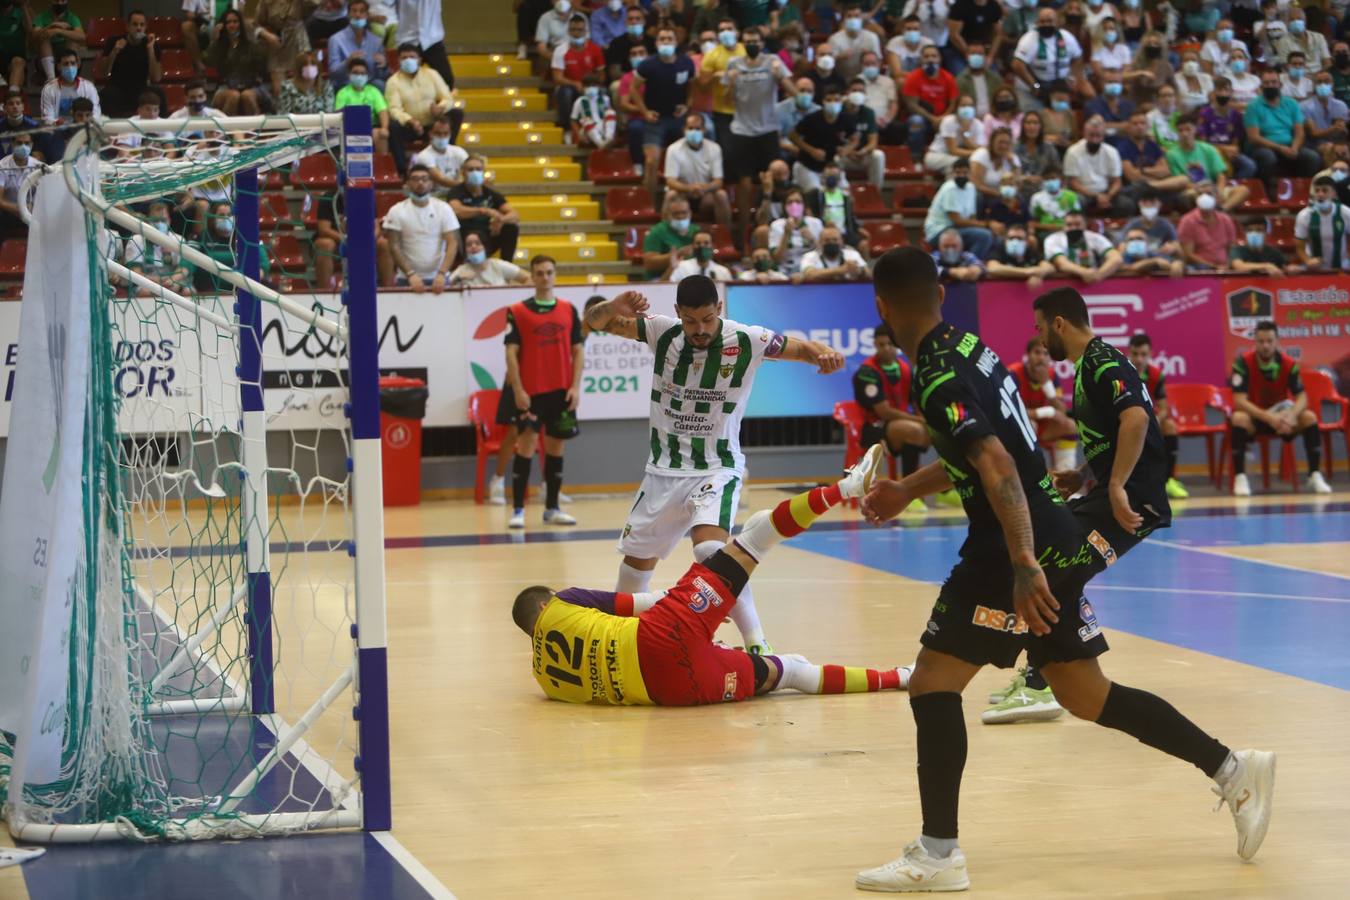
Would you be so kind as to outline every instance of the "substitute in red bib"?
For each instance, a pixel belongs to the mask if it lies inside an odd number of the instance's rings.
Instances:
[[[1055,381],[1051,357],[1043,341],[1037,336],[1028,340],[1023,361],[1007,365],[1008,372],[1016,381],[1022,401],[1035,425],[1039,444],[1052,451],[1054,471],[1075,468],[1077,427],[1068,414],[1068,408]]]

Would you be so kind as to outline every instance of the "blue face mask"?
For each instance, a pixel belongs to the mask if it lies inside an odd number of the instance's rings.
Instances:
[[[1222,43],[1227,43],[1232,41],[1234,34],[1233,29],[1219,29],[1216,34],[1218,41]]]
[[[842,110],[842,102],[828,102],[824,104],[824,107],[826,114],[832,117],[839,115]]]
[[[691,218],[680,218],[678,219],[672,219],[670,223],[673,230],[680,234],[683,234],[687,232],[691,224]]]
[[[585,45],[587,41],[586,35],[574,36],[570,37],[570,43],[576,47],[581,47]]]
[[[703,141],[703,132],[700,130],[690,130],[685,133],[685,140],[688,145],[693,148],[699,148]]]
[[[659,44],[657,47],[658,54],[665,59],[670,59],[674,57],[676,52],[676,46],[673,44]]]
[[[1000,195],[1006,199],[1011,199],[1017,196],[1017,189],[1016,185],[1006,184],[1000,186]]]
[[[408,75],[415,75],[420,67],[420,63],[419,59],[412,57],[400,59],[400,68],[402,72]]]
[[[467,253],[467,261],[474,265],[480,265],[484,263],[486,259],[486,252],[482,250]]]
[[[29,158],[31,151],[31,146],[26,144],[16,144],[13,145],[13,155],[19,160],[25,160]]]
[[[718,34],[718,41],[724,47],[729,49],[735,47],[737,43],[737,35],[735,31],[720,31]]]
[[[1104,85],[1104,93],[1109,96],[1121,96],[1123,87],[1121,83],[1108,83]]]
[[[985,56],[982,54],[971,54],[968,58],[969,67],[972,69],[978,70],[983,68],[985,63]]]
[[[1127,242],[1126,249],[1126,255],[1132,258],[1139,259],[1147,256],[1147,241],[1135,239]]]
[[[1261,232],[1253,231],[1246,232],[1246,242],[1247,246],[1253,249],[1259,249],[1263,247],[1265,240],[1265,234]]]
[[[856,33],[862,29],[862,19],[859,17],[849,17],[845,19],[844,26],[846,31]]]
[[[627,33],[633,38],[638,39],[642,37],[645,31],[645,25],[641,24],[633,24],[627,26]]]
[[[916,46],[920,43],[922,36],[920,32],[916,31],[906,31],[903,35],[905,43],[912,47]]]
[[[863,77],[870,81],[875,79],[880,75],[880,70],[878,66],[865,66],[862,71]],[[973,64],[973,56],[972,58],[972,66]]]
[[[474,187],[481,186],[484,182],[484,174],[483,170],[470,170],[465,173],[465,179],[467,184]]]
[[[1009,255],[1020,258],[1025,254],[1027,247],[1026,241],[1018,238],[1008,238],[1005,242],[1005,248]]]
[[[156,220],[152,223],[153,227],[161,233],[168,233],[169,229],[169,222],[162,220]]]
[[[1289,22],[1289,31],[1293,34],[1298,35],[1304,33],[1306,29],[1306,20],[1296,19]]]
[[[1247,61],[1242,59],[1235,59],[1230,62],[1230,69],[1235,74],[1242,74],[1246,72],[1247,68]]]
[[[805,109],[809,107],[813,101],[812,95],[805,93],[798,93],[795,97],[796,106],[800,109]]]
[[[368,75],[361,73],[356,73],[351,75],[350,76],[349,81],[351,86],[358,90],[362,89],[368,84]]]
[[[1297,82],[1303,78],[1305,70],[1301,67],[1289,67],[1287,71],[1290,81]]]
[[[1317,84],[1314,89],[1317,96],[1325,98],[1332,96],[1333,86],[1330,84],[1321,83],[1323,84]]]
[[[232,217],[222,217],[217,220],[217,227],[219,231],[225,235],[230,235],[234,232],[235,224]]]
[[[1334,200],[1317,200],[1314,204],[1318,212],[1322,214],[1330,214],[1334,209],[1336,204]]]
[[[1049,193],[1053,195],[1058,193],[1061,188],[1061,181],[1057,178],[1052,178],[1044,180],[1043,185],[1044,189]]]
[[[957,111],[959,120],[969,121],[974,119],[976,111],[974,107],[968,106],[959,106]]]
[[[444,152],[448,147],[450,142],[448,137],[439,137],[433,136],[431,139],[431,146],[438,152]]]
[[[78,66],[61,66],[61,76],[64,81],[71,82],[75,81],[78,75]]]
[[[1108,45],[1112,45],[1116,43],[1119,36],[1117,31],[1113,30],[1109,30],[1104,32],[1103,36],[1105,41]]]
[[[368,20],[364,18],[351,18],[349,21],[352,27],[358,30],[365,29]]]
[[[1063,100],[1053,100],[1051,105],[1053,110],[1059,112],[1067,112],[1070,108],[1070,102]]]

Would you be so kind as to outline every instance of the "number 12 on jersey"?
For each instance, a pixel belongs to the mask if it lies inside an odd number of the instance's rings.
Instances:
[[[1006,375],[1000,389],[1000,411],[1003,416],[1013,421],[1021,431],[1030,449],[1035,450],[1037,446],[1036,441],[1036,434],[1031,424],[1015,380],[1011,375]]]

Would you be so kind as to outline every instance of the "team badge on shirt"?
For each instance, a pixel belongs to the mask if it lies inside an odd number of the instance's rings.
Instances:
[[[1079,603],[1080,618],[1083,623],[1078,630],[1081,640],[1086,642],[1100,634],[1101,629],[1094,611],[1086,597],[1081,597]]]

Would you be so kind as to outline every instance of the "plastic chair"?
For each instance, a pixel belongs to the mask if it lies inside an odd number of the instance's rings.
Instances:
[[[405,180],[399,174],[392,154],[377,154],[374,157],[373,176],[376,189],[401,189]]]
[[[1345,442],[1350,456],[1350,400],[1340,395],[1331,377],[1319,370],[1307,370],[1300,372],[1307,396],[1308,407],[1318,416],[1318,426],[1322,440],[1323,456],[1326,466],[1326,474],[1329,480],[1334,472],[1333,436],[1339,432]],[[1327,415],[1331,410],[1335,410],[1334,418]]]
[[[622,246],[624,259],[632,264],[641,264],[643,259],[643,245],[648,228],[644,226],[630,227],[624,237]]]
[[[902,223],[894,221],[869,221],[862,227],[868,236],[870,254],[875,258],[891,249],[908,245],[908,236],[905,228]]]
[[[1294,251],[1297,243],[1294,232],[1295,219],[1290,216],[1273,216],[1266,219],[1270,244],[1283,251],[1290,252]]]
[[[1279,477],[1289,479],[1293,493],[1299,491],[1295,453],[1292,443],[1281,441],[1281,448]],[[1221,451],[1220,468],[1229,463],[1231,443],[1231,419],[1234,408],[1233,393],[1231,387],[1214,388],[1220,400],[1224,404],[1230,422],[1230,426],[1223,439]],[[1270,443],[1277,436],[1266,434],[1257,434],[1252,436],[1259,449],[1263,483],[1263,489],[1270,490]],[[1227,483],[1230,489],[1235,476],[1235,472],[1228,472]],[[1222,488],[1225,481],[1221,479],[1216,483],[1216,487]],[[1170,385],[1167,393],[1170,400],[1172,389]]]
[[[707,227],[714,245],[714,257],[719,263],[733,262],[741,258],[741,252],[736,249],[729,227],[718,224],[714,224]]]
[[[917,179],[925,177],[922,169],[914,163],[911,152],[907,146],[881,146],[886,161],[885,166],[885,178],[890,179]]]
[[[1249,190],[1249,196],[1236,210],[1239,214],[1266,215],[1277,212],[1280,208],[1270,201],[1265,189],[1264,182],[1258,179],[1244,179],[1238,182]]]
[[[105,43],[111,38],[122,36],[126,33],[126,27],[124,21],[119,17],[95,17],[88,20],[85,25],[85,29],[87,46],[90,50],[101,51]]]
[[[293,227],[293,221],[285,198],[282,194],[260,193],[259,198],[259,226],[262,231],[273,231],[281,229],[289,229]]]
[[[323,154],[302,157],[290,172],[290,179],[293,186],[310,190],[334,190],[337,185],[337,176],[336,163],[331,156]]]
[[[591,181],[598,185],[637,184],[641,179],[627,149],[620,149],[598,149],[591,152],[587,159],[587,170]]]
[[[1176,424],[1179,437],[1203,437],[1206,443],[1209,477],[1217,488],[1222,485],[1223,457],[1216,457],[1215,438],[1221,438],[1221,451],[1226,451],[1230,438],[1231,398],[1227,403],[1220,393],[1221,389],[1205,384],[1176,383],[1167,385],[1166,398],[1168,413]],[[1222,422],[1210,422],[1207,414],[1210,409],[1222,416]]]
[[[271,261],[272,274],[275,279],[282,276],[305,277],[308,271],[308,259],[296,237],[287,233],[280,233],[273,236],[269,244],[268,250]]]
[[[179,48],[183,46],[183,40],[180,19],[169,16],[153,16],[148,19],[147,28],[147,33],[155,35],[157,48],[168,49]]]
[[[11,239],[4,242],[0,247],[0,277],[21,277],[24,271],[26,259],[26,240],[19,240]]]
[[[186,82],[192,80],[196,75],[191,59],[186,50],[182,49],[165,49],[160,55],[160,59],[162,71],[162,81],[173,82]]]
[[[1279,178],[1276,183],[1276,196],[1270,199],[1281,209],[1296,212],[1306,206],[1310,195],[1311,179],[1307,178]]]
[[[854,213],[859,219],[890,218],[891,212],[877,188],[873,184],[864,183],[851,186],[851,193],[854,204]]]
[[[652,202],[650,193],[642,187],[613,187],[606,192],[605,205],[609,218],[616,223],[632,224],[636,223],[653,224],[659,221],[660,217]]]
[[[926,182],[914,182],[897,184],[893,197],[893,205],[896,212],[900,212],[926,210],[931,203],[936,194],[937,186]]]
[[[485,502],[487,464],[501,449],[503,439],[507,429],[495,421],[501,394],[501,390],[481,390],[471,394],[468,405],[468,418],[475,431],[476,441],[476,477],[473,501],[480,506]]]
[[[184,85],[178,84],[166,84],[161,86],[165,100],[165,116],[186,106],[186,89]]]

